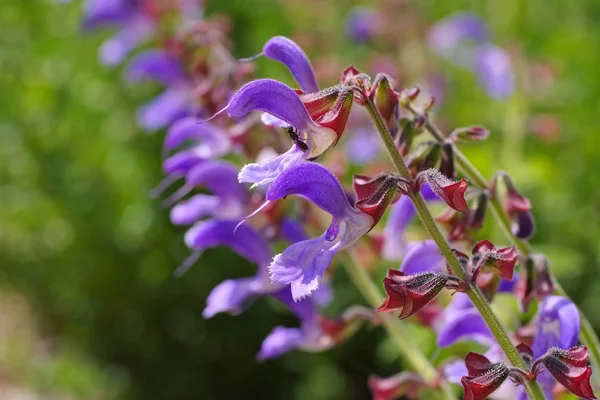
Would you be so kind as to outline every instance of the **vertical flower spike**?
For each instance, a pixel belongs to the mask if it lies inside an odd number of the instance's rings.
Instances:
[[[294,300],[299,300],[311,294],[318,286],[323,272],[329,265],[334,255],[339,251],[351,246],[373,226],[373,218],[351,206],[338,180],[324,167],[315,163],[300,163],[285,170],[273,181],[266,194],[267,201],[274,201],[285,197],[294,194],[307,199],[331,215],[333,219],[330,226],[324,234],[317,238],[294,243],[283,252],[275,257],[269,268],[273,283],[291,284],[291,290]]]
[[[547,353],[534,363],[533,370],[538,369],[540,363],[544,365],[549,373],[569,391],[579,397],[585,399],[596,399],[590,381],[592,371],[589,365],[589,356],[588,349],[584,346],[578,346],[565,350],[555,347],[550,348]]]
[[[401,271],[389,269],[387,276],[384,280],[384,285],[387,296],[383,303],[376,311],[385,312],[401,309],[401,313],[398,317],[402,319],[406,318],[416,313],[437,296],[437,295],[443,288],[455,283],[456,279],[442,274],[429,272],[425,272],[413,275],[407,275]]]
[[[460,212],[468,212],[468,207],[464,195],[468,187],[468,183],[464,178],[459,181],[454,182],[447,177],[443,175],[438,171],[434,169],[430,169],[420,173],[416,179],[421,182],[425,180],[429,183],[434,193],[450,207]]]
[[[398,187],[397,185],[399,178],[391,174],[385,172],[374,178],[359,175],[354,175],[353,180],[353,184],[357,197],[355,207],[361,211],[373,217],[374,225],[378,223],[388,206],[394,199],[396,195]]]
[[[491,363],[485,356],[475,353],[470,353],[466,356],[465,363],[469,376],[465,376],[461,379],[465,392],[464,400],[485,400],[488,396],[499,388],[509,375],[509,370],[507,366],[502,363]]]
[[[487,266],[493,268],[499,276],[503,279],[510,281],[513,279],[514,268],[518,258],[518,254],[514,246],[497,249],[492,243],[487,240],[484,240],[477,243],[473,249],[473,259],[472,257],[473,270],[471,273],[472,282],[476,280],[483,267]]]
[[[308,93],[317,92],[319,88],[312,66],[307,56],[301,48],[294,41],[282,36],[276,36],[267,41],[263,49],[263,54],[267,57],[279,61],[288,68],[303,91]]]

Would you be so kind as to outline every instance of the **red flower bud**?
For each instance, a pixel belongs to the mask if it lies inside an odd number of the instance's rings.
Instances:
[[[481,141],[487,138],[490,132],[486,129],[480,126],[473,126],[467,127],[457,129],[450,134],[450,138],[454,140],[477,141]]]
[[[532,365],[534,354],[532,349],[527,345],[523,343],[521,343],[515,347],[517,349],[526,365],[529,367]]]
[[[370,94],[374,99],[375,104],[378,110],[390,131],[392,137],[395,137],[399,129],[399,97],[397,92],[395,92],[391,83],[391,78],[384,74],[378,74],[375,78],[372,89]]]
[[[413,275],[407,275],[401,271],[389,269],[387,277],[383,280],[387,296],[383,303],[377,310],[378,312],[402,310],[398,318],[403,319],[416,313],[420,310],[436,296],[443,288],[447,286],[450,277],[446,275],[430,272],[426,272]],[[451,285],[457,286],[456,278],[452,280]]]
[[[353,185],[357,196],[356,207],[363,212],[369,214],[374,220],[373,226],[376,225],[389,205],[393,202],[396,196],[398,187],[398,182],[400,178],[386,172],[374,178],[370,178],[362,175],[354,175],[353,180]]]
[[[461,382],[463,385],[465,393],[464,400],[484,400],[492,393],[499,388],[504,381],[508,378],[510,372],[507,366],[502,363],[491,363],[485,356],[475,353],[470,353],[465,357],[465,362],[468,372],[468,376],[462,377]]]
[[[454,209],[461,212],[468,212],[468,207],[464,195],[468,187],[468,183],[464,178],[459,181],[453,181],[443,175],[438,170],[430,169],[419,173],[418,179],[425,179],[430,185],[435,194],[449,206]]]
[[[352,90],[339,85],[314,93],[300,93],[299,96],[310,115],[313,120],[320,125],[333,130],[336,134],[337,138],[333,145],[337,144],[343,133],[350,113],[353,102],[354,94]]]
[[[518,192],[512,180],[508,174],[504,172],[501,172],[493,179],[489,190],[493,193],[495,192],[496,181],[498,176],[502,177],[505,183],[507,191],[507,196],[505,200],[505,209],[512,223],[511,229],[513,234],[517,237],[523,239],[527,239],[531,237],[535,230],[535,222],[531,213],[531,204],[529,200]]]
[[[477,243],[473,250],[473,270],[471,273],[472,280],[475,281],[482,268],[486,266],[493,268],[502,279],[508,280],[512,280],[515,265],[517,261],[518,254],[514,246],[497,249],[492,243],[487,240],[484,240]]]
[[[542,363],[554,378],[573,394],[585,399],[596,399],[591,386],[590,381],[592,371],[589,365],[589,355],[586,346],[577,346],[568,350],[564,350],[556,347],[549,348],[548,352],[535,362],[532,369],[535,374],[539,373],[539,364]]]

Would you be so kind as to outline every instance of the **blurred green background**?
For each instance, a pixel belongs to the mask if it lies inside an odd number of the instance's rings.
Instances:
[[[159,90],[155,85],[124,86],[120,69],[101,67],[96,59],[98,46],[111,32],[83,33],[79,27],[81,4],[37,0],[3,0],[0,9],[0,326],[0,399],[15,399],[27,394],[36,399],[296,399],[368,399],[366,377],[373,372],[385,376],[398,371],[401,365],[381,329],[363,329],[342,347],[320,354],[294,352],[276,360],[256,365],[255,355],[263,338],[276,324],[294,325],[294,318],[270,301],[263,298],[237,318],[222,314],[206,322],[200,315],[210,289],[225,278],[250,274],[253,268],[230,251],[210,250],[182,279],[175,279],[171,272],[188,255],[182,241],[183,230],[169,225],[168,214],[147,192],[162,179],[159,160],[163,134],[145,135],[135,126],[135,108]],[[593,0],[547,2],[543,0],[444,1],[384,1],[376,5],[387,11],[387,27],[396,27],[371,45],[356,45],[345,38],[345,14],[359,2],[306,0],[208,0],[207,14],[225,14],[231,19],[236,57],[254,55],[271,35],[290,35],[303,45],[325,78],[331,81],[350,63],[368,72],[384,56],[401,69],[401,83],[414,84],[435,71],[448,81],[444,98],[435,115],[443,127],[483,124],[494,133],[486,143],[464,149],[488,175],[499,168],[508,170],[532,201],[538,226],[533,247],[548,254],[558,278],[598,329],[597,296],[600,292],[600,108],[600,2]],[[518,66],[519,91],[507,101],[491,101],[477,85],[473,76],[426,53],[423,39],[430,23],[460,9],[473,11],[490,24],[494,42],[508,49]],[[335,287],[341,303],[362,302],[341,271]],[[259,60],[258,75],[289,79],[282,67]],[[418,333],[425,351],[433,352],[433,337]]]

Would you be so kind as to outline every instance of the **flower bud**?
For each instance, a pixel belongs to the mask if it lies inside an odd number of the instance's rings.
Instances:
[[[452,144],[448,143],[441,144],[441,162],[439,170],[443,175],[451,179],[455,179],[455,172],[454,159],[453,148]]]
[[[430,185],[433,192],[449,206],[454,209],[463,213],[468,211],[468,207],[464,195],[468,187],[468,183],[464,178],[459,181],[453,181],[434,169],[430,169],[420,173],[417,177],[417,181],[421,181],[426,180]]]
[[[568,350],[564,350],[557,347],[552,347],[539,359],[534,364],[532,370],[535,375],[540,373],[540,364],[543,364],[551,375],[568,390],[575,395],[585,399],[596,399],[591,386],[590,381],[592,371],[589,365],[589,358],[588,349],[584,346],[577,346]]]
[[[531,213],[531,204],[529,200],[518,192],[514,183],[510,177],[506,172],[501,172],[493,179],[489,189],[493,194],[495,191],[496,181],[498,176],[502,177],[506,185],[507,193],[504,206],[507,213],[512,223],[511,229],[513,234],[520,239],[529,239],[535,231],[535,222]]]
[[[299,97],[306,108],[310,116],[317,124],[333,130],[336,134],[336,139],[332,145],[336,145],[343,133],[352,107],[354,95],[351,89],[340,86],[336,86],[314,93],[299,93]]]
[[[485,356],[475,353],[470,353],[465,357],[465,362],[468,372],[468,376],[463,376],[461,380],[465,393],[464,400],[484,400],[492,393],[499,388],[504,381],[508,378],[510,372],[508,367],[502,363],[491,363]]]
[[[471,273],[472,282],[476,280],[478,275],[485,266],[493,268],[496,271],[497,275],[506,280],[512,280],[515,265],[517,261],[518,254],[514,246],[497,249],[492,243],[487,240],[484,240],[477,243],[473,250],[473,259],[472,257],[473,270]]]
[[[406,318],[416,313],[437,296],[438,293],[445,287],[462,291],[466,290],[464,282],[454,277],[438,273],[428,272],[420,273],[412,275],[408,275],[401,271],[389,269],[387,277],[383,280],[387,296],[383,303],[377,310],[381,312],[394,311],[401,308],[400,319]]]
[[[391,82],[391,78],[384,74],[378,74],[375,79],[371,92],[371,96],[373,96],[376,107],[383,118],[393,138],[397,135],[399,128],[399,98],[398,93],[394,91]]]
[[[471,141],[481,141],[487,138],[490,132],[487,129],[480,126],[470,126],[472,127],[459,128],[455,130],[450,134],[450,138],[454,141],[458,140]]]
[[[520,354],[522,359],[528,367],[531,367],[533,360],[534,354],[532,349],[527,345],[523,343],[518,344],[516,348]]]
[[[353,180],[353,184],[357,197],[355,207],[363,212],[368,214],[373,218],[374,222],[373,226],[376,225],[389,205],[393,202],[396,196],[398,187],[398,182],[400,178],[391,174],[385,172],[374,178],[359,175],[354,175]]]
[[[372,374],[369,378],[368,383],[374,400],[394,400],[401,396],[405,395],[410,398],[416,398],[419,389],[426,385],[425,383],[419,375],[413,372],[402,372],[402,373],[391,376],[387,378],[382,378]]]

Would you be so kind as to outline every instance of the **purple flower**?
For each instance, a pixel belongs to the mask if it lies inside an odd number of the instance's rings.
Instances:
[[[465,12],[458,12],[447,17],[439,21],[432,26],[429,32],[427,40],[429,46],[435,53],[444,58],[457,64],[468,68],[472,65],[473,57],[472,48],[473,43],[480,43],[486,41],[489,35],[485,24],[475,15]]]
[[[383,232],[383,239],[382,254],[383,258],[391,260],[402,260],[406,255],[408,250],[412,247],[413,243],[408,243],[405,239],[405,230],[413,219],[416,213],[414,207],[410,198],[406,196],[402,196],[398,202],[392,206],[386,225]],[[438,201],[439,199],[433,192],[428,184],[424,184],[420,192],[424,197],[426,201]]]
[[[103,25],[115,25],[123,22],[130,18],[135,11],[134,2],[130,0],[88,0],[84,3],[83,20],[83,26],[87,29],[94,29]]]
[[[315,74],[311,64],[307,56],[301,48],[294,41],[282,36],[276,36],[267,41],[263,49],[262,55],[280,62],[286,66],[292,74],[299,85],[303,92],[311,93],[312,92],[317,92],[319,88]]]
[[[159,50],[151,50],[141,53],[131,60],[125,72],[126,81],[133,83],[145,79],[150,79],[162,83],[166,88],[164,92],[138,110],[137,117],[139,125],[146,131],[152,132],[167,126],[192,112],[190,105],[193,99],[189,83],[178,61],[167,52]]]
[[[479,45],[475,48],[474,57],[474,67],[478,78],[487,93],[494,99],[504,99],[510,96],[514,92],[515,79],[510,59],[505,50],[491,43],[487,43]]]
[[[437,344],[441,347],[447,347],[459,341],[469,340],[473,340],[484,345],[491,346],[495,345],[495,339],[483,319],[466,294],[460,293],[456,293],[450,305],[445,309],[441,320],[436,322],[437,328]]]
[[[186,175],[186,183],[165,202],[168,205],[178,201],[194,189],[198,187],[206,188],[212,193],[211,195],[199,194],[193,196],[186,200],[180,202],[171,209],[171,222],[177,225],[187,225],[195,222],[206,216],[233,218],[242,218],[244,214],[244,209],[249,199],[249,194],[244,186],[237,181],[237,170],[235,166],[226,161],[218,160],[212,160],[200,163],[191,168]]]
[[[579,312],[577,308],[569,299],[559,296],[548,296],[539,304],[539,308],[535,323],[537,329],[532,345],[535,360],[545,354],[552,347],[557,347],[566,350],[576,345],[578,340],[580,329],[580,323]],[[540,384],[545,395],[548,400],[554,399],[553,390],[555,383],[554,379],[548,371],[543,371],[537,378],[538,383]],[[519,399],[523,400],[527,399],[526,393],[521,393]]]
[[[222,129],[208,122],[200,124],[198,118],[190,117],[179,120],[171,126],[165,138],[164,145],[165,150],[172,150],[188,143],[191,145],[187,148],[201,160],[220,158],[230,152],[232,144],[229,135]]]
[[[366,43],[371,41],[376,35],[378,28],[378,15],[377,11],[370,8],[362,7],[355,7],[348,13],[346,20],[346,32],[349,38],[358,43]]]
[[[240,173],[239,178],[240,182],[247,182],[252,183],[256,186],[269,184],[284,170],[309,158],[317,157],[336,141],[337,136],[334,130],[320,125],[313,121],[304,105],[297,94],[283,83],[268,79],[259,79],[246,84],[234,95],[226,109],[229,117],[240,118],[253,111],[262,111],[284,122],[299,132],[302,136],[301,140],[305,141],[308,147],[308,151],[303,151],[299,146],[295,145],[287,152],[262,164],[250,164],[244,167]]]
[[[302,163],[291,167],[280,174],[269,188],[266,194],[267,201],[274,201],[293,194],[300,196],[307,199],[331,215],[333,219],[327,231],[317,238],[302,241],[291,245],[281,254],[276,255],[269,269],[273,283],[291,284],[291,292],[294,300],[299,300],[311,294],[318,286],[323,273],[337,252],[351,246],[363,235],[370,230],[373,224],[373,219],[368,215],[354,208],[349,202],[341,186],[335,177],[323,166],[313,163]]]

